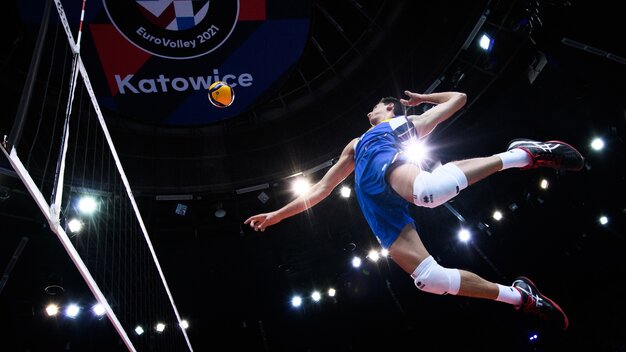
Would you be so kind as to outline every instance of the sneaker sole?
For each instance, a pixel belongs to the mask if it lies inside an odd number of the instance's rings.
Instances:
[[[565,330],[567,329],[569,325],[569,321],[567,316],[560,306],[552,300],[546,296],[540,293],[540,292],[537,288],[536,284],[534,284],[534,282],[528,278],[523,276],[521,276],[517,278],[519,279],[523,279],[530,283],[538,293],[542,296],[542,298],[546,300],[554,306],[562,315],[564,319],[564,327],[561,329]]]

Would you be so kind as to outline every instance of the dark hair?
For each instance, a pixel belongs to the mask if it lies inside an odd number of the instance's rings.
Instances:
[[[393,109],[394,116],[403,115],[405,114],[405,107],[400,102],[397,98],[389,96],[390,97],[384,97],[380,99],[380,103],[386,104],[393,103],[394,105],[394,111]]]

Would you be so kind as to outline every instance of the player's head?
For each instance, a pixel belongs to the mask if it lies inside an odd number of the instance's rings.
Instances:
[[[397,98],[388,96],[390,97],[384,97],[380,99],[380,102],[386,105],[393,103],[393,112],[394,116],[403,115],[405,114],[404,107]]]
[[[395,116],[404,114],[403,106],[397,98],[391,97],[385,97],[380,99],[380,100],[367,115],[370,123],[373,127],[386,119],[392,118]]]

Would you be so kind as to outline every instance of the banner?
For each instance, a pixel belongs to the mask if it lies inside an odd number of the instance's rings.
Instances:
[[[153,125],[178,126],[204,125],[238,116],[262,98],[271,95],[301,57],[310,30],[310,1],[270,0],[100,0],[86,2],[81,49],[81,55],[91,78],[99,102],[104,111],[110,110],[125,118]],[[209,84],[220,79],[234,88],[235,101],[229,108],[218,108],[210,104],[207,97]],[[43,9],[43,0],[19,1],[25,22],[33,23],[33,30],[38,30],[37,16],[31,9]],[[62,1],[75,34],[78,30],[82,1]]]

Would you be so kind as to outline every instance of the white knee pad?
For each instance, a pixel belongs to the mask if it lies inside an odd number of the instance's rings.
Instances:
[[[455,196],[463,189],[467,187],[468,183],[466,176],[457,166],[452,163],[448,163],[437,168],[432,172],[421,171],[414,180],[413,189],[413,201],[415,205],[431,208],[441,205]]]
[[[460,273],[458,269],[451,269],[445,268],[439,265],[432,256],[430,256],[423,261],[422,261],[411,275],[417,288],[423,291],[436,294],[443,295],[449,294],[454,295],[458,294],[460,287]]]

